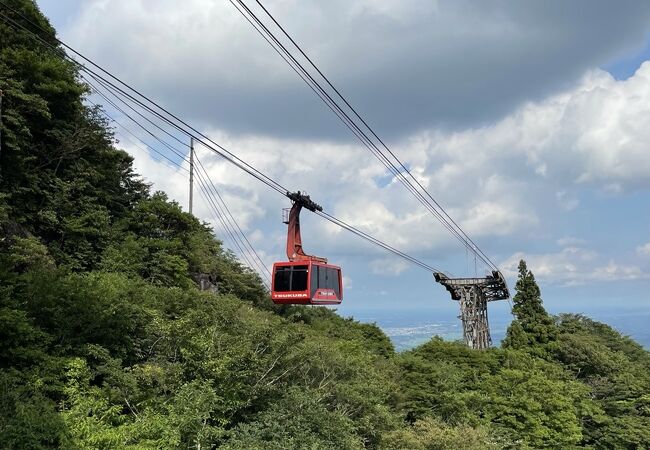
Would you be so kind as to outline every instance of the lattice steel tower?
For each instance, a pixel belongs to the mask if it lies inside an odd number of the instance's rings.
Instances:
[[[487,302],[510,298],[506,282],[500,272],[493,271],[491,275],[481,278],[450,278],[442,273],[434,273],[435,280],[444,286],[450,292],[452,300],[457,300],[460,304],[460,317],[463,327],[463,335],[465,343],[471,348],[478,349],[486,349],[490,347],[491,341],[487,310]]]

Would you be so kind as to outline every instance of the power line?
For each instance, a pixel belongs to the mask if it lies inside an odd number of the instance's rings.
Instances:
[[[212,207],[216,208],[218,212],[216,216],[221,222],[223,227],[250,267],[256,266],[262,275],[266,276],[270,272],[246,237],[241,228],[228,209],[226,216],[214,202],[214,196],[212,196]],[[150,135],[160,143],[186,162],[188,162],[180,150],[176,149],[153,133],[114,102],[94,84],[82,75],[81,78],[99,95],[113,107],[124,115]],[[159,126],[132,106],[113,91],[109,92],[119,101],[154,126],[182,144],[188,146],[186,144]],[[223,220],[223,216],[229,217],[228,221],[235,225],[239,231],[240,235],[234,233],[231,229]],[[227,210],[227,206],[219,194],[211,180],[210,183],[204,183],[212,187],[224,206]],[[104,82],[91,75],[89,76],[92,78],[106,89],[111,89]],[[169,161],[175,164],[175,162],[166,156],[154,149],[153,150]],[[140,140],[133,132],[124,127],[127,131]],[[210,189],[206,189],[206,194],[209,198]],[[107,115],[107,117],[117,123],[114,119]],[[205,171],[205,176],[209,178],[209,174]],[[240,241],[244,245],[244,249],[240,245]],[[249,245],[247,249],[244,241]]]
[[[345,104],[371,133],[381,144],[386,151],[398,162],[400,166],[422,190],[427,196],[441,211],[473,246],[480,254],[486,258],[488,263],[498,270],[498,268],[480,249],[474,242],[450,216],[445,210],[421,184],[412,174],[377,134],[373,129],[361,116],[357,111],[316,65],[312,60],[286,31],[263,5],[260,0],[256,0],[257,3],[279,28],[283,33],[317,71],[338,96],[343,100]]]
[[[101,81],[148,112],[180,132],[200,143],[229,162],[265,184],[272,189],[281,194],[288,197],[289,191],[277,182],[241,159],[199,131],[117,77],[57,38],[53,38],[57,44],[67,49],[142,99],[138,99],[93,70],[66,54],[63,49],[43,39],[34,32],[5,14],[0,14],[7,22],[29,33],[44,45],[48,47],[73,63],[82,71],[93,77],[96,81]],[[328,214],[320,215],[328,220],[401,257],[427,270],[434,271],[439,271],[431,266],[390,246],[360,230]],[[29,23],[42,31],[46,31],[39,25],[35,23],[18,11],[8,6],[0,0],[1,5],[19,15]]]
[[[267,281],[270,282],[268,276],[270,272],[259,255],[251,244],[239,225],[230,212],[225,202],[210,179],[209,183],[202,178],[205,176],[209,179],[209,175],[201,163],[197,160],[205,174],[197,173],[201,187],[207,198],[209,210],[211,208],[215,214],[215,218],[219,220],[224,230],[230,238],[232,243],[239,249],[240,253],[248,265],[253,269],[255,265],[262,276],[266,277]],[[133,122],[178,156],[185,162],[188,162],[181,151],[175,148],[150,131],[107,97],[100,89],[82,75],[82,79],[99,95],[112,105],[116,109],[124,114]],[[180,165],[152,147],[149,146],[130,130],[103,111],[104,114],[111,120],[121,126],[145,145],[173,164],[187,172],[187,170]],[[214,201],[214,195],[211,195],[211,191],[208,186],[212,187],[212,192],[217,195],[223,206],[228,211],[226,216],[220,207]],[[239,231],[239,234],[235,233],[231,227],[223,220],[224,215]],[[242,248],[239,243],[245,241],[249,248]],[[116,96],[114,97],[126,104],[123,100]],[[97,105],[89,100],[91,104]]]
[[[444,272],[441,270],[435,268],[408,255],[354,227],[326,213],[321,213],[320,216],[339,226],[346,229],[370,242],[383,248],[427,270],[435,272]],[[243,232],[242,233],[243,237],[253,251],[255,253],[254,249]],[[144,118],[149,122],[153,124],[151,120],[147,119],[143,114],[136,111],[140,116]],[[120,108],[118,107],[120,111],[127,115],[131,120],[135,120]],[[201,162],[197,159],[198,163],[204,172],[206,172]],[[178,140],[176,137],[167,133],[171,137]],[[118,98],[120,97],[114,92],[112,93]],[[261,257],[257,256],[257,260],[261,261]],[[224,202],[224,205],[228,211],[229,214],[230,212]],[[119,99],[124,103],[125,103],[124,99]],[[163,144],[169,148],[169,144]],[[236,226],[241,230],[235,221]],[[183,145],[188,145],[180,141]],[[134,107],[129,106],[131,110]],[[242,249],[236,244],[240,250]],[[163,132],[162,128],[158,127]],[[221,198],[219,194],[216,195]],[[264,266],[267,271],[269,270]],[[148,130],[147,132],[151,134]]]
[[[263,264],[263,260],[258,254],[255,249],[250,242],[248,238],[241,228],[238,222],[236,221],[227,204],[221,195],[215,188],[214,192],[224,208],[226,213],[226,217],[237,230],[239,234],[244,240],[246,244],[253,252],[255,254],[256,260],[262,263],[262,269],[263,269],[270,274],[270,271],[267,266]],[[208,171],[205,168],[198,155],[195,155],[195,158],[198,165],[210,182],[211,185],[214,185],[210,179]]]
[[[435,216],[452,234],[457,233],[441,216],[439,212],[425,201],[422,196],[390,161],[374,144],[365,134],[306,70],[277,39],[246,6],[243,2],[238,1],[251,15],[255,22],[254,24],[242,9],[232,0],[230,2],[254,28],[316,94],[328,107],[380,162]],[[464,245],[475,253],[468,244]]]
[[[197,155],[194,156],[200,169],[197,173],[197,179],[202,180],[203,183],[213,187],[209,195],[214,206],[220,213],[220,219],[225,227],[233,237],[236,245],[243,253],[249,255],[253,264],[248,263],[252,269],[254,264],[262,275],[266,276],[270,275],[270,271],[263,261],[242,230],[238,223],[233,216],[224,200],[210,179],[207,171],[204,167]]]
[[[286,62],[288,58],[293,62],[289,65],[296,65],[304,76],[300,77],[314,90],[319,90],[318,96],[329,105],[333,105],[336,114],[353,133],[390,172],[435,216],[441,223],[446,228],[464,245],[476,255],[478,246],[472,247],[451,225],[423,196],[405,177],[400,169],[395,166],[337,103],[307,71],[287,49],[246,5],[243,1],[237,0],[259,26],[253,26],[260,33],[265,32],[275,44],[266,39],[269,44],[279,53],[278,47],[286,57],[282,57]],[[252,23],[241,9],[237,7],[238,11],[251,23]],[[479,254],[482,260],[490,267],[490,263]],[[409,170],[400,162],[404,171]],[[295,41],[285,33],[297,47]],[[278,26],[277,21],[271,16]],[[322,73],[316,68],[323,77]],[[309,59],[311,64],[315,66]],[[298,47],[303,54],[302,50]]]
[[[6,15],[0,13],[4,19],[24,30],[32,35],[43,44],[49,47],[74,64],[81,70],[108,84],[114,89],[174,128],[193,138],[234,165],[283,195],[287,193],[287,189],[265,175],[208,137],[137,90],[133,88],[117,77],[57,38],[53,38],[58,44],[67,49],[129,90],[144,100],[147,104],[122,89],[82,63],[67,55],[63,49],[48,42],[35,33]],[[18,14],[32,25],[38,28],[42,31],[46,30],[0,0],[0,4]]]
[[[153,147],[150,146],[139,137],[131,130],[123,124],[118,121],[112,117],[102,109],[101,111],[103,115],[107,117],[110,121],[114,123],[138,141],[137,142],[126,136],[125,137],[130,140],[133,145],[147,153],[151,150],[167,161],[183,171],[188,172],[188,170],[181,165]],[[101,107],[89,99],[85,99],[95,107]],[[141,147],[138,143],[139,142],[145,146]],[[171,166],[167,166],[171,168]]]
[[[315,213],[320,216],[344,229],[345,229],[374,244],[379,246],[412,263],[417,265],[426,270],[432,272],[439,272],[444,273],[444,272],[417,259],[393,247],[341,220],[325,212],[316,210]]]
[[[223,223],[225,229],[232,237],[235,244],[243,254],[248,253],[261,273],[265,274],[270,272],[244,233],[212,181],[209,174],[198,157],[198,155],[195,155],[198,166],[203,171],[203,175],[197,172],[197,176],[202,176],[208,179],[204,182],[209,186],[212,186],[212,191],[216,196],[219,202],[225,209],[226,213],[217,205],[215,205],[220,212],[219,217],[225,217],[230,226]],[[112,92],[113,96],[125,105],[157,128],[183,145],[188,146],[187,144],[181,141],[175,136],[169,133],[133,107],[116,93]],[[95,90],[115,107],[150,134],[153,134],[124,111],[102,93],[95,88]],[[184,160],[189,163],[179,150],[172,148],[169,144],[154,136],[162,144]],[[236,228],[239,233],[231,233],[231,227]],[[251,251],[243,250],[239,243]],[[250,255],[250,251],[254,254],[254,258]],[[215,201],[214,194],[211,199]],[[252,266],[247,258],[247,262]]]
[[[211,206],[216,218],[230,237],[231,240],[239,250],[242,256],[250,268],[253,269],[257,265],[260,275],[268,279],[268,275],[262,267],[261,271],[260,268],[250,251],[240,244],[239,236],[231,229],[224,218],[224,215],[216,201],[213,192],[206,186],[207,184],[200,172],[197,172],[197,180],[201,189],[205,194],[205,198],[207,201],[209,207]]]
[[[308,72],[304,67],[261,21],[242,0],[236,0],[257,24],[257,27],[241,9],[231,0],[230,1],[236,8],[256,30],[260,34],[266,34],[269,38],[263,36],[276,52],[280,54],[283,58],[301,77],[331,109],[336,109],[335,113],[353,133],[371,152],[376,158],[380,160],[421,203],[468,249],[477,256],[488,266],[498,270],[497,267],[448,214],[443,207],[439,204],[381,139],[316,65],[264,6],[260,1],[256,0],[258,4],[310,64],[334,91],[338,96],[367,129],[400,166],[396,167],[392,162],[372,140],[336,102]],[[403,175],[404,171],[415,182],[419,190]],[[420,190],[432,201],[433,205],[423,196]]]

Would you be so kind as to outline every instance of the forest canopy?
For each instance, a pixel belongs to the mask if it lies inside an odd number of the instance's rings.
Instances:
[[[501,347],[478,351],[437,338],[409,351],[396,354],[388,337],[376,326],[341,317],[328,308],[274,307],[258,275],[238,261],[207,226],[151,187],[134,171],[132,157],[119,148],[102,110],[84,101],[89,92],[73,64],[5,20],[0,20],[0,87],[3,97],[0,161],[0,447],[9,449],[72,448],[120,448],[345,449],[650,448],[650,354],[643,347],[606,325],[577,314],[548,315],[532,271],[521,261],[513,310],[515,318]],[[32,0],[2,0],[21,14],[0,6],[0,12],[30,29],[27,19],[48,31],[39,36],[54,44],[55,31]],[[199,275],[209,276],[217,291],[200,291],[197,282]]]

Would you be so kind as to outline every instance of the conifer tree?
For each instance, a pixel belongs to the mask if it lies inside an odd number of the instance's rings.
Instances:
[[[519,271],[518,279],[515,288],[517,292],[513,299],[513,313],[516,318],[508,329],[506,338],[503,343],[504,347],[520,348],[531,345],[548,343],[557,337],[557,330],[552,317],[548,314],[543,306],[540,289],[535,280],[533,273],[528,269],[525,261],[521,260],[518,267]]]

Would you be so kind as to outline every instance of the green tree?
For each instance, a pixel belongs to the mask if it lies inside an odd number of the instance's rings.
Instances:
[[[380,449],[387,450],[486,450],[503,448],[489,434],[488,430],[482,427],[475,428],[464,425],[453,426],[432,418],[426,418],[417,421],[411,426],[388,433],[382,439]]]
[[[650,395],[650,354],[639,345],[610,327],[580,315],[564,314],[557,318],[559,333],[558,341],[552,347],[553,357],[558,361],[589,389],[589,394],[599,409],[599,413],[584,422],[584,444],[599,448],[650,448]]]
[[[540,290],[531,271],[527,267],[525,261],[521,260],[518,268],[519,272],[517,282],[515,287],[516,293],[513,299],[513,306],[512,311],[516,318],[508,329],[503,343],[503,347],[520,348],[549,343],[557,337],[557,329],[552,318],[543,307]]]
[[[231,449],[273,449],[277,450],[302,449],[324,450],[333,449],[364,449],[363,441],[356,432],[355,422],[348,416],[344,410],[328,407],[327,402],[322,402],[322,394],[314,390],[292,388],[281,398],[277,400],[248,423],[241,424],[234,431],[224,448]]]
[[[544,310],[535,280],[522,261],[515,299],[516,319],[509,329],[505,349],[475,350],[436,338],[408,352],[396,353],[388,337],[375,324],[361,324],[330,309],[272,305],[259,277],[222,246],[209,227],[187,213],[161,193],[153,193],[133,171],[132,158],[118,149],[100,109],[84,106],[85,85],[79,83],[77,69],[57,52],[46,49],[28,34],[0,21],[0,87],[5,93],[0,191],[0,448],[123,448],[127,449],[246,448],[412,448],[416,449],[475,448],[650,448],[650,353],[606,325],[581,316],[561,315],[554,322]],[[32,0],[3,0],[46,29],[41,36],[55,45],[53,30]],[[218,285],[218,294],[198,291],[195,279],[205,273]],[[7,14],[29,27],[19,14]]]

